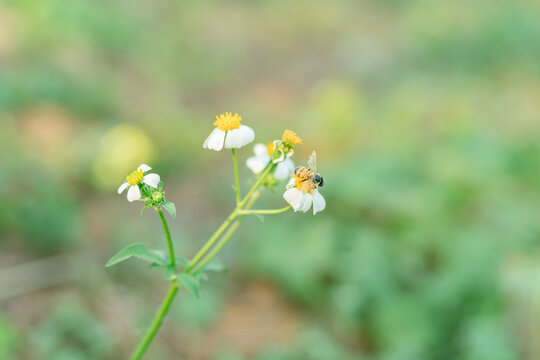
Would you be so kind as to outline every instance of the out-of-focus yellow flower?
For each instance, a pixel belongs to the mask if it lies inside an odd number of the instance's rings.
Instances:
[[[291,148],[297,145],[301,145],[302,143],[302,139],[297,136],[293,131],[286,129],[283,134],[282,136],[282,140],[284,144]]]
[[[109,189],[117,185],[117,179],[122,178],[139,164],[150,162],[154,153],[154,146],[149,138],[143,130],[135,126],[127,124],[122,124],[114,127],[107,132],[103,137],[98,147],[92,170],[94,180],[98,186]]]

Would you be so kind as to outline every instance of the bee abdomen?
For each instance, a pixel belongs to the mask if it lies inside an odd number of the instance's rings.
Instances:
[[[310,171],[309,169],[305,167],[300,166],[296,168],[294,174],[299,178],[303,179],[309,176]]]

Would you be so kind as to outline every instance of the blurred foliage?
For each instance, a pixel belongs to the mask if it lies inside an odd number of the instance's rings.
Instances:
[[[146,161],[163,177],[168,198],[176,203],[178,214],[170,226],[180,254],[190,256],[228,212],[234,200],[230,155],[201,150],[216,113],[237,110],[257,133],[256,141],[266,142],[278,137],[284,128],[294,129],[305,141],[294,156],[299,165],[316,148],[328,207],[322,214],[289,214],[266,218],[264,223],[248,218],[221,257],[231,272],[215,275],[202,287],[199,301],[182,292],[150,353],[148,359],[284,360],[535,359],[540,351],[540,293],[538,289],[540,254],[540,142],[540,65],[540,4],[530,1],[348,1],[147,2],[72,0],[6,0],[0,3],[0,269],[65,252],[84,252],[94,263],[68,291],[63,286],[20,296],[44,311],[25,317],[15,308],[20,298],[7,299],[0,318],[0,359],[117,359],[125,356],[151,317],[165,291],[161,275],[134,261],[99,273],[109,256],[131,242],[143,241],[151,248],[164,247],[159,221],[152,211],[139,218],[139,209],[114,192],[130,169]],[[253,283],[266,283],[277,298],[240,301]],[[258,207],[282,207],[281,193],[264,194]],[[246,321],[277,310],[274,325]],[[245,190],[250,180],[247,169],[240,169]],[[241,161],[251,155],[250,147],[239,152]],[[85,300],[71,298],[73,287]]]
[[[110,351],[112,343],[105,328],[84,308],[73,299],[63,299],[64,302],[56,305],[46,317],[40,323],[36,325],[31,334],[29,347],[36,356],[41,359],[66,359],[79,360],[102,358]]]

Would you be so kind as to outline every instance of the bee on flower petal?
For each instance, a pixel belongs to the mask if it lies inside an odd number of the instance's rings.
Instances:
[[[157,189],[159,185],[160,181],[160,176],[154,173],[146,174],[145,173],[151,170],[151,167],[145,164],[141,164],[137,169],[131,173],[126,177],[126,181],[119,186],[118,190],[118,194],[121,194],[125,189],[129,188],[127,193],[127,197],[128,201],[132,202],[141,198],[141,192],[139,188],[139,184],[143,183]]]
[[[313,211],[314,215],[324,209],[326,205],[324,197],[319,193],[318,188],[324,186],[324,178],[318,173],[315,150],[308,159],[308,167],[303,167],[301,166],[296,168],[293,176],[286,187],[287,189],[283,195],[286,201],[293,207],[294,211],[300,211],[307,212],[313,204]]]
[[[324,178],[318,174],[317,170],[316,157],[316,153],[317,152],[313,151],[308,160],[308,164],[309,168],[301,166],[295,168],[294,175],[295,181],[297,186],[302,192],[306,193],[310,192],[314,189],[324,186]]]

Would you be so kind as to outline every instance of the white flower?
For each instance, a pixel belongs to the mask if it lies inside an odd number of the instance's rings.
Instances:
[[[160,176],[158,174],[152,173],[144,175],[144,173],[150,171],[151,167],[145,164],[141,164],[137,169],[126,177],[126,181],[119,186],[118,190],[118,194],[121,194],[125,189],[129,187],[127,194],[128,201],[132,202],[141,198],[141,193],[138,184],[142,182],[154,188],[158,188],[160,180]]]
[[[252,142],[255,136],[254,131],[248,126],[244,125],[240,125],[241,117],[237,114],[226,113],[216,116],[216,120],[214,124],[216,127],[204,142],[203,147],[211,150],[219,151],[225,148],[229,149],[236,148],[240,148]]]
[[[261,143],[259,143],[254,146],[254,152],[255,156],[249,157],[246,162],[247,167],[256,175],[262,172],[266,167],[271,160],[271,157],[269,153],[270,146],[273,146],[272,142],[266,146]],[[279,180],[283,180],[289,177],[294,170],[294,164],[292,160],[288,158],[277,164],[277,165],[274,171],[274,176]]]
[[[324,210],[326,204],[323,196],[319,193],[317,188],[313,188],[310,192],[305,193],[296,187],[296,182],[295,178],[291,178],[291,179],[287,185],[286,190],[283,196],[286,201],[292,206],[295,212],[298,211],[307,212],[313,204],[313,212],[314,216],[317,212]]]

